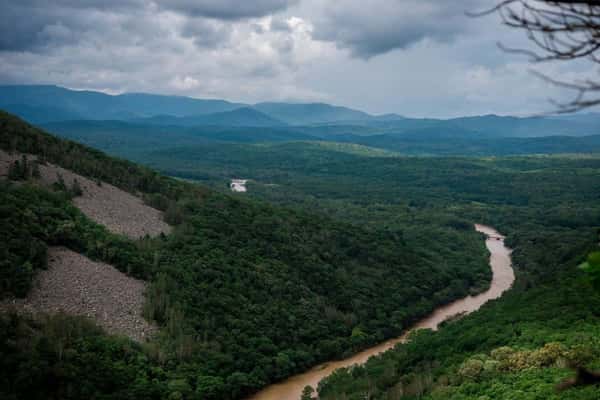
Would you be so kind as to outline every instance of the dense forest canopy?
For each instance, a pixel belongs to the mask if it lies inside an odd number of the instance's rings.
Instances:
[[[189,397],[194,393],[210,392],[214,398],[239,398],[271,382],[305,369],[319,361],[338,357],[400,333],[402,329],[440,304],[485,287],[490,277],[482,240],[468,225],[444,228],[462,241],[462,249],[439,247],[451,257],[441,263],[434,250],[418,250],[408,246],[402,230],[362,227],[304,211],[271,206],[256,200],[235,198],[195,185],[160,176],[153,171],[49,135],[5,113],[1,119],[1,144],[4,151],[38,155],[42,162],[53,162],[86,176],[110,183],[140,195],[150,204],[163,209],[176,226],[171,235],[133,241],[106,231],[79,212],[70,202],[71,193],[38,185],[33,179],[2,183],[3,252],[6,256],[2,272],[3,295],[24,296],[37,269],[45,267],[45,247],[60,245],[112,264],[127,273],[150,281],[145,314],[163,326],[161,336],[145,350],[137,350],[151,361],[142,368],[134,359],[130,366],[149,379],[147,368],[159,368],[164,372],[143,390],[134,387],[84,385],[73,387],[71,378],[57,379],[55,387],[44,389],[58,393],[68,392],[75,398],[91,393],[141,396],[137,391],[159,397],[170,391]],[[22,379],[43,379],[53,368],[69,368],[77,379],[87,382],[92,378],[71,359],[55,359],[33,343],[6,342],[5,354],[27,352],[39,362],[45,359],[49,369],[25,372],[19,358],[6,358],[5,375],[26,374]],[[98,338],[96,331],[82,330],[83,338],[46,337],[46,341],[65,340],[75,353],[86,356],[88,345],[113,346],[111,337]],[[47,337],[44,323],[6,319],[2,334],[12,336],[24,324],[31,324],[31,335]],[[39,387],[6,385],[6,394],[35,395]],[[80,333],[77,320],[65,318],[65,323]],[[107,360],[107,372],[117,367],[113,358]],[[168,387],[171,380],[182,384],[180,391]]]
[[[517,279],[514,291],[475,314],[452,323],[436,334],[420,333],[411,343],[353,370],[336,373],[318,388],[322,398],[394,398],[398,393],[468,399],[471,393],[493,397],[496,389],[510,396],[512,388],[490,389],[514,380],[548,394],[571,371],[558,361],[575,353],[588,368],[597,367],[598,299],[588,267],[577,268],[597,243],[600,224],[599,158],[590,155],[528,156],[497,158],[415,158],[351,144],[303,143],[207,145],[154,152],[149,164],[183,180],[168,178],[152,170],[52,136],[5,113],[0,120],[0,143],[4,151],[34,154],[96,180],[108,182],[144,198],[147,203],[162,210],[175,228],[172,234],[134,241],[112,233],[92,222],[73,206],[70,188],[40,186],[31,175],[18,174],[1,186],[3,227],[18,225],[20,229],[2,229],[2,296],[25,296],[38,269],[45,268],[45,248],[61,244],[149,282],[145,315],[162,326],[159,338],[142,345],[104,334],[85,320],[61,315],[35,320],[6,314],[0,321],[4,357],[2,390],[6,396],[36,398],[43,392],[66,398],[161,398],[236,399],[321,361],[341,357],[395,335],[438,305],[485,288],[491,276],[482,237],[472,229],[473,222],[489,223],[508,236],[507,243],[513,248]],[[247,196],[225,193],[231,176],[251,178]],[[497,364],[497,349],[508,346],[512,357],[523,357],[526,368]],[[591,399],[588,387],[569,391],[573,399]],[[557,349],[547,365],[534,362],[549,349]],[[478,368],[481,363],[495,366],[484,374]],[[202,181],[210,187],[188,182]],[[30,370],[26,365],[44,365]],[[102,365],[90,370],[89,363]]]
[[[386,1],[343,0],[185,1],[143,0],[119,2],[2,0],[0,8],[0,400],[600,400],[600,113],[591,107],[600,106],[600,0]],[[39,83],[52,80],[67,87]]]

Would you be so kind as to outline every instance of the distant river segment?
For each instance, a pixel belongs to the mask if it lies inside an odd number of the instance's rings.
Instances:
[[[468,296],[438,308],[430,315],[417,323],[400,337],[392,339],[365,350],[349,358],[343,360],[324,363],[316,366],[307,372],[293,376],[279,383],[271,385],[246,400],[298,400],[304,387],[309,385],[316,389],[319,381],[331,374],[337,369],[365,363],[369,358],[392,348],[399,343],[405,342],[410,332],[416,329],[431,329],[436,330],[440,323],[459,314],[467,314],[477,310],[488,301],[499,297],[512,286],[515,278],[512,266],[511,255],[512,250],[506,247],[504,243],[504,237],[493,228],[485,225],[476,224],[474,229],[486,235],[486,246],[490,253],[490,264],[493,274],[489,290],[475,296]]]

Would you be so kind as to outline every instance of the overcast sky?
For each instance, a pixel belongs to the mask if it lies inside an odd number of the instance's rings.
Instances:
[[[523,115],[552,109],[549,99],[566,100],[570,95],[532,76],[532,67],[564,80],[575,79],[596,73],[588,63],[531,65],[525,57],[507,54],[497,48],[496,42],[521,48],[528,44],[524,34],[502,26],[498,17],[472,18],[465,16],[465,11],[485,8],[492,0],[133,0],[1,0],[0,5],[0,83],[40,83],[115,93],[135,91],[249,102],[270,101],[323,101],[357,108],[374,113],[398,113],[403,115],[444,117],[490,113]]]

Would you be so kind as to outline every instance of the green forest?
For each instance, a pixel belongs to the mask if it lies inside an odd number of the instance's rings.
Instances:
[[[40,161],[53,163],[144,197],[146,203],[165,212],[165,219],[176,228],[171,234],[136,241],[114,234],[88,219],[72,204],[73,188],[39,186],[31,173],[16,173],[0,186],[1,244],[0,297],[26,296],[37,271],[46,267],[47,246],[65,246],[149,282],[144,315],[160,324],[160,335],[146,344],[105,334],[88,320],[59,314],[33,319],[12,314],[0,315],[0,396],[9,399],[65,398],[70,399],[241,399],[263,387],[324,361],[340,358],[397,335],[438,305],[485,289],[491,277],[483,237],[472,229],[475,222],[491,225],[506,235],[518,279],[512,291],[474,314],[446,324],[439,332],[426,331],[415,334],[410,342],[371,360],[363,367],[339,371],[316,387],[322,399],[473,398],[549,398],[596,399],[597,386],[574,387],[556,395],[555,385],[573,374],[571,363],[600,369],[600,292],[595,286],[595,259],[585,259],[597,247],[600,224],[600,157],[575,155],[499,157],[408,157],[355,144],[303,143],[207,145],[155,151],[150,157],[113,152],[149,166],[144,167],[44,132],[8,114],[0,114],[0,145],[3,151],[38,155]],[[247,195],[228,193],[227,184],[230,177],[250,178]]]
[[[317,143],[281,143],[283,144],[212,146],[169,150],[177,161],[166,162],[166,152],[155,152],[150,162],[159,169],[168,168],[171,174],[207,182],[219,188],[228,176],[250,178],[249,195],[289,206],[323,211],[326,215],[384,229],[402,229],[410,246],[427,244],[427,248],[435,248],[443,226],[459,227],[463,221],[482,221],[508,235],[507,244],[514,249],[513,260],[517,275],[516,286],[502,298],[483,307],[478,313],[447,324],[437,333],[428,331],[416,333],[409,343],[372,360],[363,366],[337,372],[319,385],[318,392],[322,399],[403,399],[420,398],[443,399],[597,399],[598,386],[573,387],[557,393],[556,385],[574,376],[573,365],[600,370],[600,291],[598,286],[599,264],[594,258],[577,268],[598,245],[600,229],[600,158],[581,155],[525,156],[498,158],[408,158],[363,147]]]
[[[339,371],[319,384],[320,399],[398,399],[403,398],[444,399],[597,399],[598,386],[566,386],[564,391],[557,391],[557,385],[575,376],[572,366],[584,366],[592,370],[600,369],[600,291],[591,276],[585,274],[576,267],[589,251],[597,249],[598,231],[587,227],[567,228],[539,226],[543,231],[528,230],[526,224],[521,224],[511,236],[516,250],[513,258],[518,275],[516,287],[500,299],[486,305],[478,312],[462,319],[448,323],[438,332],[420,331],[413,335],[410,342],[371,360],[364,366]]]
[[[516,287],[500,299],[485,306],[477,313],[447,324],[438,332],[425,331],[415,334],[410,342],[369,361],[366,365],[337,372],[319,385],[318,392],[322,399],[405,399],[420,398],[443,399],[597,399],[598,386],[573,387],[558,393],[556,385],[574,376],[573,366],[600,369],[600,294],[597,252],[589,256],[590,260],[577,268],[598,245],[600,229],[600,158],[581,155],[496,157],[407,158],[362,147],[317,143],[284,143],[268,145],[232,145],[226,149],[206,145],[199,149],[172,149],[178,161],[167,164],[171,174],[212,183],[217,188],[229,176],[249,178],[249,195],[290,206],[323,211],[338,218],[385,229],[401,227],[410,246],[427,243],[428,248],[435,247],[442,226],[458,226],[465,220],[486,222],[508,235],[507,244],[514,249],[513,260],[517,275]],[[164,152],[156,152],[151,162],[158,168],[167,168]]]
[[[409,247],[401,229],[372,229],[296,209],[272,206],[262,201],[236,198],[203,187],[165,177],[143,167],[113,158],[75,143],[57,139],[5,113],[0,120],[0,143],[4,151],[39,155],[41,162],[50,162],[132,192],[141,192],[148,203],[166,211],[164,217],[177,226],[171,235],[134,241],[110,233],[84,216],[69,201],[73,194],[63,188],[45,189],[30,179],[2,183],[2,296],[26,294],[36,270],[46,267],[46,247],[60,245],[111,264],[130,275],[150,281],[145,313],[164,327],[156,341],[143,345],[127,344],[131,357],[121,360],[125,340],[103,335],[76,318],[62,317],[62,321],[30,321],[14,316],[3,317],[3,395],[15,398],[33,398],[47,392],[61,398],[119,397],[130,398],[240,398],[268,384],[327,359],[341,357],[395,335],[440,304],[486,287],[490,274],[481,237],[466,226],[446,227],[460,237],[464,247],[444,250],[452,257],[440,264],[423,250]],[[88,357],[101,357],[107,378],[125,367],[139,385],[130,385],[131,379],[105,380],[82,365]]]

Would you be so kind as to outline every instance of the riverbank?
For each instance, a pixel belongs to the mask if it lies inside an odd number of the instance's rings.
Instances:
[[[329,375],[337,369],[365,363],[369,358],[392,348],[397,344],[405,341],[410,332],[416,329],[437,329],[440,323],[458,314],[463,313],[467,314],[477,310],[488,301],[499,297],[512,286],[514,279],[514,272],[512,268],[511,254],[512,250],[506,247],[504,243],[504,237],[493,228],[485,225],[476,224],[475,229],[486,236],[486,246],[490,254],[490,266],[494,274],[488,290],[475,296],[468,296],[438,308],[430,315],[417,323],[401,336],[387,341],[367,349],[347,359],[321,364],[304,373],[293,376],[284,381],[268,386],[247,400],[298,400],[304,387],[308,385],[316,388],[320,380]]]

